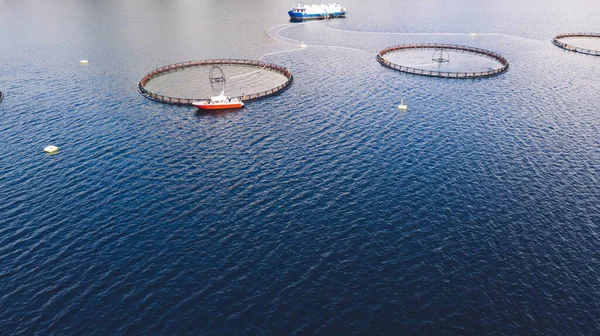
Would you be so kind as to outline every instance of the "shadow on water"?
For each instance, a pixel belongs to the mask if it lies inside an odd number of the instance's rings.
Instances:
[[[211,116],[217,116],[221,117],[222,116],[226,116],[236,112],[240,111],[240,109],[230,109],[210,110],[204,110],[196,109],[194,113],[194,115],[198,117]]]

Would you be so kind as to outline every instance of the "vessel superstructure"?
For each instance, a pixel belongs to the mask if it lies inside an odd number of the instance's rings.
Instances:
[[[291,21],[300,21],[314,19],[325,19],[332,18],[345,17],[346,13],[346,8],[341,7],[339,3],[325,4],[308,5],[304,5],[300,2],[297,6],[293,7],[288,13]]]

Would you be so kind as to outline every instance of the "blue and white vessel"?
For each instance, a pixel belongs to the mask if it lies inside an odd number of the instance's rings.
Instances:
[[[323,4],[315,5],[304,5],[300,2],[298,6],[292,8],[288,13],[291,21],[300,21],[314,19],[324,19],[341,17],[345,17],[346,13],[346,8],[341,7],[339,3],[335,3],[327,5]]]

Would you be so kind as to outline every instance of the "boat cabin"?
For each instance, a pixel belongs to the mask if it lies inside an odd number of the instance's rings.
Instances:
[[[232,99],[229,97],[221,95],[217,96],[214,96],[210,99],[212,104],[217,104],[222,103],[220,104],[232,102]]]

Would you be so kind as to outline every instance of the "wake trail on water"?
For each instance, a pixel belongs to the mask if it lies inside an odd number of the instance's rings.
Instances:
[[[329,48],[334,49],[356,51],[369,56],[374,56],[377,52],[370,52],[357,48],[334,45],[310,44],[306,44],[302,41],[282,36],[281,33],[286,30],[295,27],[311,24],[321,24],[327,29],[340,32],[354,34],[384,35],[405,36],[467,36],[471,37],[488,36],[497,36],[513,38],[527,41],[542,42],[547,42],[543,40],[534,39],[521,36],[501,33],[467,33],[445,32],[384,32],[370,31],[348,30],[330,27],[324,24],[327,21],[310,21],[312,22],[294,23],[288,23],[275,26],[268,29],[267,34],[271,39],[283,44],[295,47],[294,49],[291,49],[267,53],[261,56],[258,60],[264,62],[264,66],[258,70],[232,77],[230,79],[235,79],[244,77],[259,73],[266,68],[267,63],[264,59],[277,54],[290,53],[300,51],[307,47],[316,48]]]
[[[330,30],[353,34],[389,35],[402,36],[467,36],[471,37],[488,36],[497,36],[513,38],[527,41],[542,42],[546,41],[515,35],[500,33],[464,33],[442,32],[385,32],[367,31],[347,30],[329,27],[323,23],[326,21],[312,21],[310,22],[281,24],[267,29],[267,35],[272,39],[283,44],[295,47],[294,49],[283,50],[264,54],[257,61],[262,61],[270,56],[279,54],[296,52],[302,50],[307,47],[315,48],[329,48],[334,49],[356,51],[369,56],[373,56],[376,52],[370,52],[357,48],[333,45],[311,44],[306,44],[302,41],[282,36],[281,33],[286,30],[295,27],[311,24],[321,24],[326,28]],[[265,69],[267,64],[265,60],[265,65],[261,69],[248,73],[232,77],[232,79],[243,77],[258,73]]]
[[[282,31],[293,26],[297,26],[303,24],[318,23],[316,22],[305,22],[307,23],[295,24],[284,24],[272,27],[267,31],[267,35],[274,40],[281,43],[298,47],[299,48],[273,52],[262,55],[258,60],[259,62],[262,61],[264,62],[264,66],[260,69],[255,71],[240,75],[232,77],[230,79],[234,79],[243,77],[258,73],[265,69],[267,63],[262,59],[273,55],[292,52],[302,50],[302,42],[297,40],[286,38],[281,36],[280,33]],[[278,28],[282,28],[273,35],[272,31]]]
[[[356,48],[332,45],[306,44],[299,40],[294,39],[281,36],[281,34],[283,31],[293,27],[298,27],[302,25],[313,24],[323,24],[322,20],[317,22],[291,23],[279,25],[271,28],[267,31],[267,35],[274,40],[281,43],[288,45],[294,46],[298,48],[275,52],[266,54],[262,56],[259,60],[266,57],[276,54],[298,51],[304,49],[303,45],[306,47],[329,48],[347,50],[357,51],[371,56],[373,54],[366,51]]]
[[[385,32],[367,31],[347,30],[330,27],[325,25],[325,28],[336,31],[348,33],[369,34],[387,35],[412,36],[474,36],[472,37],[481,36],[497,36],[508,37],[530,41],[541,42],[548,42],[545,40],[541,40],[529,38],[521,36],[501,33],[465,33],[443,32]]]
[[[267,34],[269,37],[277,42],[296,47],[296,48],[268,53],[260,57],[259,61],[266,57],[277,54],[288,53],[299,51],[309,47],[312,48],[327,48],[345,50],[356,51],[369,57],[373,57],[378,52],[369,52],[356,48],[342,46],[330,45],[306,44],[302,41],[281,36],[281,32],[287,29],[307,24],[314,24],[323,23],[322,21],[314,22],[294,23],[282,24],[268,29]]]
[[[347,30],[329,27],[323,23],[326,21],[312,21],[314,22],[293,23],[283,24],[272,27],[267,31],[267,35],[274,40],[283,44],[293,46],[298,48],[268,53],[260,57],[259,61],[269,56],[277,54],[294,52],[305,49],[301,46],[305,43],[299,40],[281,36],[282,32],[293,27],[310,24],[321,24],[327,29],[346,33],[357,34],[387,35],[408,36],[467,36],[471,37],[488,36],[497,36],[506,37],[529,41],[540,42],[547,42],[543,40],[534,39],[521,36],[501,33],[464,33],[442,32],[387,32],[365,31]],[[375,52],[369,52],[356,48],[332,45],[305,44],[304,47],[310,47],[327,48],[347,50],[357,51],[372,56]]]

